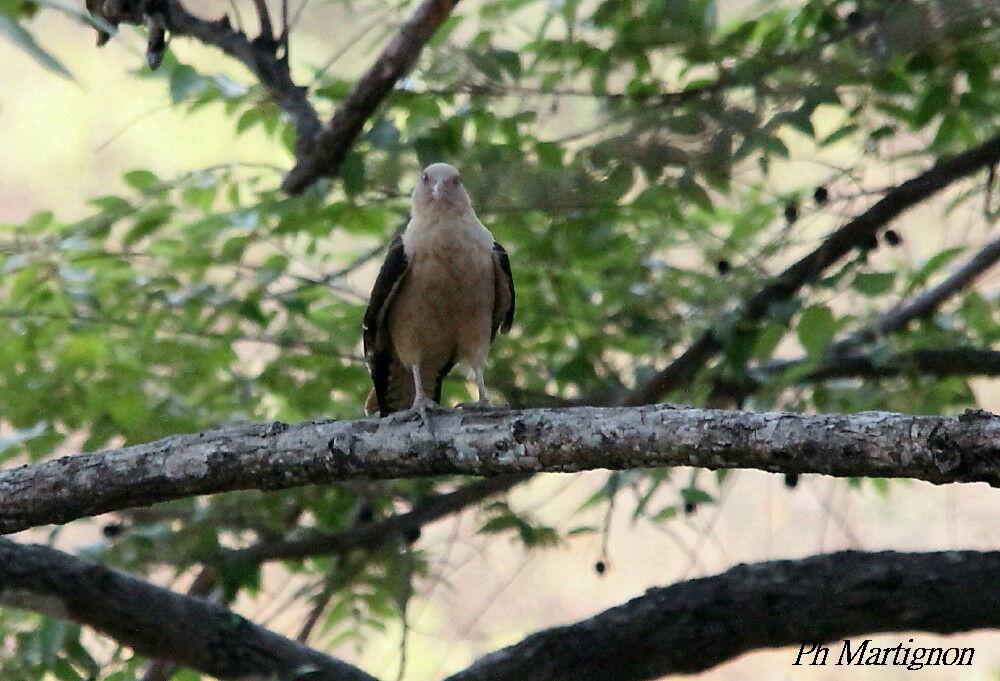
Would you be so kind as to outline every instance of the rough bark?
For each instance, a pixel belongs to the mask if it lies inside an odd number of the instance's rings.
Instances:
[[[722,574],[648,590],[644,595],[578,623],[541,631],[510,647],[491,653],[447,681],[639,681],[669,674],[696,673],[752,650],[829,641],[879,632],[922,631],[944,634],[1000,627],[1000,593],[994,587],[1000,578],[1000,552],[957,551],[921,554],[845,552],[807,558],[737,566]],[[310,668],[312,681],[376,681],[361,670],[268,631],[223,608],[149,584],[47,547],[19,544],[0,538],[0,605],[36,611],[86,624],[144,655],[169,659],[222,679],[292,678]]]
[[[1000,626],[1000,592],[994,587],[1000,579],[1000,552],[958,551],[922,554],[845,552],[791,561],[780,561],[738,566],[722,574],[650,590],[644,595],[578,623],[537,632],[517,644],[485,656],[446,681],[642,681],[667,675],[697,673],[751,650],[831,641],[879,632],[918,631],[946,634]]]
[[[351,665],[313,650],[261,627],[228,610],[199,599],[173,592],[44,546],[19,544],[0,538],[0,604],[32,610],[86,624],[145,656],[167,658],[220,679],[251,680],[305,678],[317,681],[376,681],[373,677]],[[307,669],[315,670],[310,676],[300,676]]]
[[[868,241],[900,214],[964,177],[1000,162],[1000,135],[975,148],[941,161],[927,171],[895,187],[869,209],[828,236],[820,246],[787,268],[747,300],[739,312],[740,322],[754,324],[765,318],[771,305],[789,298],[802,287],[815,279],[854,248]],[[625,398],[624,404],[637,405],[655,402],[688,383],[718,355],[724,345],[711,328],[697,338],[680,356]]]
[[[447,18],[459,0],[424,0],[368,70],[357,82],[328,123],[310,143],[307,152],[298,156],[296,164],[283,180],[282,189],[290,194],[298,194],[323,175],[335,175],[341,163],[368,119],[391,91],[399,79],[408,73],[415,63],[423,47],[443,21]]]
[[[308,422],[291,427],[285,424],[229,426],[197,434],[172,436],[152,443],[59,458],[0,472],[0,531],[4,533],[182,497],[241,489],[276,489],[362,477],[393,478],[450,474],[493,475],[686,465],[708,468],[752,468],[781,473],[812,473],[856,477],[912,477],[936,483],[982,481],[1000,487],[1000,417],[974,410],[955,418],[868,412],[851,415],[812,415],[789,413],[749,413],[655,405],[643,407],[478,412],[457,409],[432,414],[434,434],[418,422],[397,418]]]

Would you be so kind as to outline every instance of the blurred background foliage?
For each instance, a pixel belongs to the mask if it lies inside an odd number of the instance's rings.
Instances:
[[[360,353],[360,320],[384,244],[405,224],[410,189],[422,165],[442,159],[460,168],[480,217],[510,253],[519,294],[515,328],[495,344],[487,384],[513,406],[608,400],[639,384],[709,326],[723,329],[723,358],[672,400],[706,405],[717,382],[737,378],[775,358],[806,357],[793,374],[766,374],[743,406],[752,409],[950,413],[978,404],[969,376],[928,377],[915,370],[894,377],[802,382],[836,341],[870,325],[876,313],[938,280],[984,241],[996,218],[985,176],[955,185],[917,234],[899,228],[865,247],[771,315],[751,336],[726,328],[727,316],[748,293],[897,183],[942,157],[971,147],[997,132],[1000,7],[990,0],[815,0],[755,3],[718,0],[485,0],[460,4],[354,146],[339,175],[291,199],[275,188],[292,161],[295,131],[250,75],[209,63],[187,40],[174,40],[159,71],[149,72],[136,50],[106,48],[103,58],[164,92],[165,105],[216,136],[259,149],[261,161],[230,161],[164,175],[151,163],[112,168],[122,179],[91,196],[83,210],[32,200],[33,215],[0,226],[0,463],[9,466],[59,454],[142,442],[231,422],[358,417],[370,382]],[[102,520],[104,535],[84,550],[92,559],[163,579],[185,579],[225,550],[373,521],[461,484],[452,478],[221,495],[178,502]],[[371,632],[398,625],[415,577],[437,578],[417,534],[356,556],[286,561],[298,580],[293,602],[323,604],[316,644],[329,649],[347,641],[361,647]],[[372,55],[412,9],[411,3],[293,1],[292,69],[325,119],[369,62],[346,50]],[[2,678],[128,681],[141,677],[142,662],[120,650],[82,641],[78,626],[4,611]],[[650,470],[607,475],[583,506],[607,514],[625,490],[633,519],[668,524],[717,497],[726,477]],[[901,331],[864,346],[875,360],[917,348],[994,347],[1000,335],[997,297],[974,287]],[[0,0],[1,38],[38,66],[19,77],[45,84],[78,77],[43,30],[47,14],[69,15],[76,24],[62,35],[89,49],[94,34],[80,8],[70,2]],[[558,531],[511,502],[492,502],[478,510],[478,527],[540,549],[603,528],[584,523]],[[261,565],[218,561],[216,599],[253,598],[261,579]],[[355,34],[336,52],[322,40],[334,16]],[[249,2],[189,9],[231,13],[253,26]],[[468,385],[457,371],[445,388],[449,404],[469,397]],[[0,110],[19,97],[15,83],[0,90]],[[169,140],[178,149],[198,142],[182,132]],[[35,154],[60,154],[36,138]]]

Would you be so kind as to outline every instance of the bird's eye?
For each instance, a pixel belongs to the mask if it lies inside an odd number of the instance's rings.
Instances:
[[[428,183],[429,181],[429,176],[426,172],[422,174],[422,180],[424,183]]]
[[[451,179],[451,183],[453,186],[457,186],[460,182],[460,177],[455,177]]]

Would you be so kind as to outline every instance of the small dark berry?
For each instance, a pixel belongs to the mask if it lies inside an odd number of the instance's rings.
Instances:
[[[112,523],[104,526],[102,530],[103,535],[107,538],[114,538],[120,536],[124,531],[123,525],[119,523]]]
[[[792,489],[796,488],[798,484],[799,480],[799,474],[786,474],[784,478],[784,483],[787,488]]]
[[[374,513],[371,507],[367,505],[365,505],[359,509],[357,515],[357,523],[368,523],[372,521],[374,517]]]
[[[719,274],[724,276],[730,273],[731,269],[731,265],[729,261],[725,259],[717,261],[716,265],[717,271]]]
[[[413,528],[409,528],[404,531],[403,536],[405,540],[408,544],[414,544],[420,538],[421,534],[421,530],[418,526]]]
[[[607,567],[605,561],[597,561],[594,565],[594,569],[597,574],[602,575],[606,572]]]
[[[688,515],[692,514],[696,511],[697,507],[695,503],[689,501],[684,503],[684,513]]]
[[[828,201],[829,197],[829,193],[825,186],[818,186],[814,191],[813,197],[816,204],[822,206]]]
[[[864,24],[864,17],[861,12],[855,10],[849,13],[846,18],[846,23],[849,29],[856,30]]]
[[[890,229],[885,231],[884,236],[886,242],[889,246],[894,247],[899,246],[903,240],[900,236],[895,230]]]
[[[784,217],[789,224],[796,222],[799,216],[799,208],[797,202],[788,202],[784,208]]]

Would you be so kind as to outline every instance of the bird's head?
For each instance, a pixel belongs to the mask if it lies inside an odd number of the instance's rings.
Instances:
[[[447,163],[435,163],[424,169],[412,195],[412,201],[414,214],[421,213],[444,212],[471,210],[469,198],[462,184],[460,175],[457,169]]]

